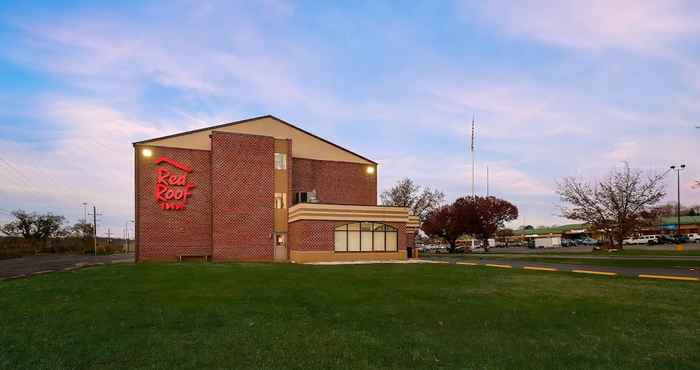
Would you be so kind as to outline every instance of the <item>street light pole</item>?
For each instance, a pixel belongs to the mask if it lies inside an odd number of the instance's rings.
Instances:
[[[684,170],[686,166],[685,164],[680,164],[682,165],[676,166],[674,165],[669,168],[677,173],[677,214],[676,235],[680,237],[680,171]]]

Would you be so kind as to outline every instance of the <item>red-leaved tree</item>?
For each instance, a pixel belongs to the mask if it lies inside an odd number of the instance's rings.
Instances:
[[[487,239],[495,235],[496,231],[504,226],[505,222],[518,218],[518,209],[508,201],[493,197],[476,197],[464,197],[457,199],[454,203],[439,208],[429,213],[424,224],[423,230],[430,236],[442,238],[449,243],[451,252],[455,251],[457,239],[463,235],[470,234],[480,239]]]
[[[504,228],[505,223],[517,219],[518,215],[518,211],[517,207],[508,201],[491,196],[487,197],[477,197],[473,198],[469,197],[465,198],[465,202],[472,203],[476,219],[473,224],[474,228],[471,232],[476,238],[482,240],[485,251],[488,251],[488,239],[496,235],[498,230]]]

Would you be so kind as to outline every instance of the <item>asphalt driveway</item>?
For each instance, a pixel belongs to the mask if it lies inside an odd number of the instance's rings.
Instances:
[[[78,268],[93,265],[117,263],[130,263],[134,262],[134,253],[129,254],[107,255],[101,255],[97,256],[87,255],[51,254],[36,255],[10,259],[0,260],[0,279],[26,277],[31,275]]]

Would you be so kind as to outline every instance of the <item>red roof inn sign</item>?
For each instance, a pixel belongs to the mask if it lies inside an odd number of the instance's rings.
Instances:
[[[155,200],[163,210],[184,210],[188,199],[192,195],[190,191],[195,185],[187,181],[187,175],[193,171],[190,167],[165,156],[162,156],[155,161],[155,165],[168,164],[181,171],[173,172],[169,169],[163,166],[156,168]]]

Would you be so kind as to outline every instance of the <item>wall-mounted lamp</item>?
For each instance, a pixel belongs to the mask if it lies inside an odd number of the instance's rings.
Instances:
[[[151,157],[152,155],[153,154],[151,149],[145,148],[141,151],[143,157]]]
[[[367,174],[374,174],[375,172],[375,167],[373,166],[367,166],[366,169]]]

